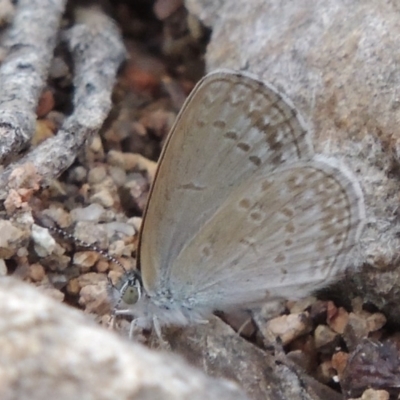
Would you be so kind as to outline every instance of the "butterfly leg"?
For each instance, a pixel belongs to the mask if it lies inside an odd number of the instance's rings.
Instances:
[[[118,315],[131,315],[127,312],[130,310],[120,310],[114,309],[111,314],[110,317],[108,325],[108,329],[114,331],[116,330],[116,320]]]
[[[140,340],[139,335],[139,331],[143,331],[144,327],[143,321],[139,321],[144,318],[133,318],[130,324],[129,333],[129,340],[133,340],[133,338],[139,338],[139,342]],[[120,309],[118,310],[114,310],[112,315],[111,317],[110,326],[112,326],[112,329],[115,329],[116,323],[116,317],[119,316],[133,316],[132,314],[132,310],[128,309]]]
[[[131,322],[129,332],[129,340],[133,340],[133,337],[138,335],[134,332],[137,331],[138,326],[136,322],[138,320],[133,319]]]
[[[159,345],[161,349],[167,350],[171,350],[171,347],[169,343],[163,338],[161,328],[160,322],[157,316],[153,315],[153,327],[158,339]]]

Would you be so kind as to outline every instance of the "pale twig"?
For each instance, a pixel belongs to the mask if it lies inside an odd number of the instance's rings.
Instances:
[[[33,164],[37,172],[42,177],[42,182],[45,186],[71,165],[87,139],[101,127],[111,107],[111,94],[118,68],[125,58],[125,49],[119,32],[112,20],[96,9],[91,9],[89,13],[80,12],[80,23],[66,32],[65,38],[73,57],[74,67],[74,86],[75,90],[73,99],[74,111],[65,121],[56,136],[45,141],[19,161],[9,166],[0,176],[0,198],[4,199],[7,195],[6,187],[10,173],[18,166],[23,166],[28,163]]]
[[[65,7],[66,0],[20,0],[17,5],[15,17],[7,33],[5,46],[7,50],[7,55],[0,68],[0,85],[1,89],[0,102],[0,163],[9,160],[16,156],[21,149],[27,146],[35,130],[36,110],[38,99],[46,81],[57,37],[61,17]]]

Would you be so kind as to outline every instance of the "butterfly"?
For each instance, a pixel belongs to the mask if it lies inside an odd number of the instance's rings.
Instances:
[[[165,143],[146,207],[139,237],[137,270],[127,272],[118,287],[112,287],[109,291],[115,305],[115,315],[132,315],[131,335],[134,327],[148,328],[154,325],[159,331],[165,324],[182,326],[204,322],[215,310],[228,311],[286,298],[297,299],[331,283],[343,273],[360,238],[365,220],[365,210],[362,190],[356,176],[336,158],[314,154],[309,131],[294,105],[274,87],[246,73],[227,70],[218,70],[207,75],[196,86],[186,101]]]

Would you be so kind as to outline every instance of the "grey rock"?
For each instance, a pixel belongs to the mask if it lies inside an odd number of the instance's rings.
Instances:
[[[61,400],[80,399],[169,399],[219,399],[224,398],[243,400],[247,398],[235,384],[226,380],[211,378],[192,367],[175,355],[152,351],[136,343],[126,341],[114,334],[98,327],[80,312],[57,303],[31,286],[11,278],[4,277],[0,281],[0,371],[2,378],[0,388],[0,397],[5,400],[41,400],[47,398],[56,398]]]
[[[277,0],[235,1],[186,0],[185,4],[192,13],[213,30],[206,57],[207,69],[226,68],[250,71],[276,86],[293,101],[307,121],[314,134],[314,144],[317,152],[332,155],[343,160],[357,175],[364,190],[367,213],[367,224],[358,256],[354,258],[347,277],[337,288],[341,294],[356,293],[380,308],[393,320],[400,318],[400,280],[399,259],[400,238],[398,234],[400,228],[399,209],[399,166],[400,144],[398,130],[400,115],[400,83],[398,42],[400,38],[399,6],[395,2],[331,0],[320,2],[284,2]]]

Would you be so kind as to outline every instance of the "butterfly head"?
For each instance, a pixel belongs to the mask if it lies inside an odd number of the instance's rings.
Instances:
[[[115,285],[110,282],[109,287],[109,293],[110,297],[114,300],[114,308],[117,309],[124,305],[131,306],[137,303],[140,299],[143,293],[143,289],[141,277],[139,272],[135,270],[131,270],[125,272],[121,277],[117,284]]]

